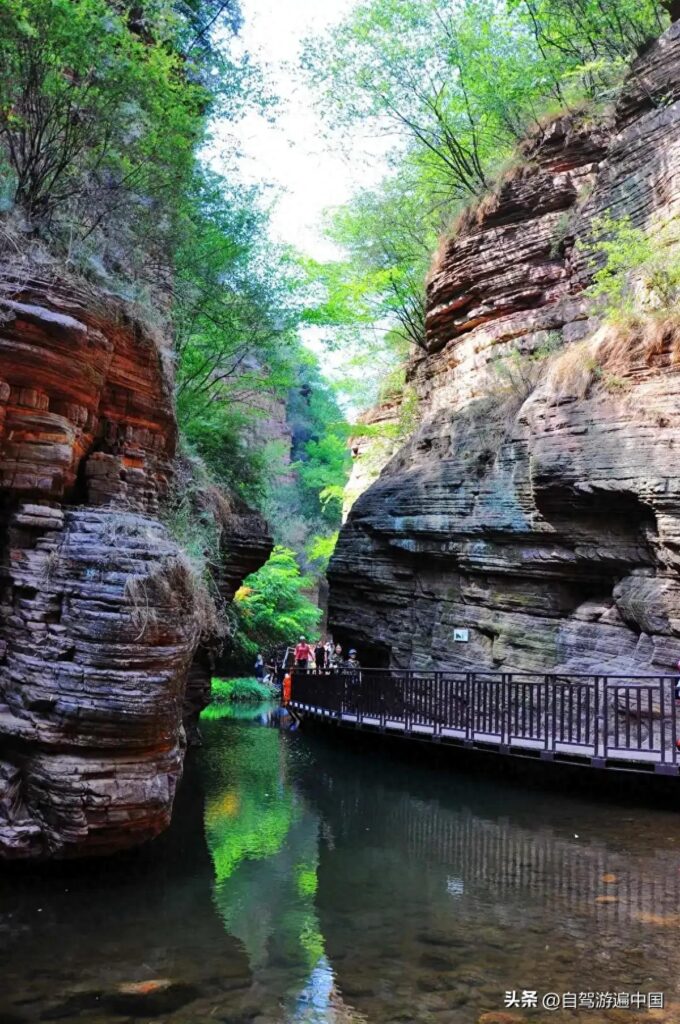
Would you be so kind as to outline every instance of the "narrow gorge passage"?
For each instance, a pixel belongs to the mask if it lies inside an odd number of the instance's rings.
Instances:
[[[0,1024],[680,1024],[680,8],[672,0],[0,0]]]

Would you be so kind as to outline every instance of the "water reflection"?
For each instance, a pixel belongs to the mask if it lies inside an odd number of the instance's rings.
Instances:
[[[94,1024],[158,1020],[168,1024],[343,1024],[362,1020],[379,1024],[475,1024],[483,1013],[503,1010],[504,991],[663,991],[668,1009],[650,1012],[593,1009],[583,1013],[512,1011],[539,1021],[680,1021],[679,960],[675,933],[680,923],[680,842],[675,814],[532,793],[336,749],[323,740],[268,727],[268,708],[249,708],[230,715],[211,713],[203,720],[204,744],[188,771],[171,834],[141,854],[111,863],[7,874],[0,882],[0,1023],[56,1020]]]
[[[214,868],[214,900],[228,931],[242,941],[254,971],[281,966],[289,971],[289,984],[302,983],[324,954],[315,905],[319,821],[289,780],[286,743],[277,728],[242,729],[211,764],[205,811],[205,833]]]
[[[484,1012],[503,1009],[504,992],[512,989],[544,992],[665,992],[668,1020],[680,1020],[676,928],[680,921],[680,862],[676,816],[643,810],[634,812],[572,799],[520,792],[433,773],[412,772],[407,780],[399,767],[377,774],[365,759],[350,773],[339,774],[334,765],[305,782],[305,789],[335,827],[333,847],[321,846],[318,903],[327,950],[343,994],[371,1020],[397,1020],[407,1007],[410,1020],[428,1021],[445,1012],[455,1021],[475,1021]],[[614,1020],[605,1008],[589,1011],[588,1021]],[[551,1013],[550,1020],[574,1020],[569,1013]]]

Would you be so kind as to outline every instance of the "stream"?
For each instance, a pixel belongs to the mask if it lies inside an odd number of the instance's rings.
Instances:
[[[0,882],[0,1024],[52,1021],[104,1024],[151,1021],[181,1024],[366,1021],[378,1024],[508,1022],[514,1019],[590,1022],[680,1021],[680,819],[674,812],[621,806],[520,788],[350,750],[318,736],[271,727],[264,707],[210,708],[202,723],[203,746],[190,755],[169,833],[143,850],[110,861],[5,871]],[[561,1003],[555,1011],[540,1006],[546,993],[556,993]]]

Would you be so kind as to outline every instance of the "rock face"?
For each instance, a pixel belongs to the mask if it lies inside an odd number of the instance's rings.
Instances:
[[[398,437],[400,425],[401,402],[399,398],[383,401],[361,417],[359,422],[366,428],[366,433],[358,433],[349,439],[349,445],[352,457],[352,467],[349,479],[344,491],[342,515],[344,522],[347,518],[354,502],[379,476],[381,471],[400,447]]]
[[[53,283],[31,282],[14,291],[12,300],[0,300],[0,829],[0,857],[70,856],[111,852],[151,838],[168,825],[185,747],[182,712],[186,681],[198,641],[200,612],[189,566],[158,516],[173,480],[176,431],[171,392],[159,342],[115,306]],[[223,530],[226,582],[231,593],[243,574],[259,566],[271,547],[263,521],[248,510],[235,506],[229,528]]]
[[[680,213],[680,25],[675,24],[633,68],[614,113],[594,124],[583,115],[558,119],[524,145],[525,165],[463,220],[436,260],[428,285],[427,348],[411,363],[409,375],[424,410],[421,426],[352,509],[330,567],[330,626],[336,636],[363,651],[362,662],[416,668],[551,668],[667,670],[680,658],[680,461],[680,332],[672,318],[629,329],[600,329],[584,290],[594,273],[585,246],[603,215],[655,230]],[[454,626],[470,629],[470,643],[452,643]]]

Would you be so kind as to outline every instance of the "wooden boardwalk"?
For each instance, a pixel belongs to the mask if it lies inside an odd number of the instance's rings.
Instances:
[[[294,671],[291,704],[302,715],[348,727],[517,757],[672,776],[678,774],[676,678],[668,676],[620,676],[571,674],[496,673],[492,672],[418,673],[364,668],[359,672]]]

